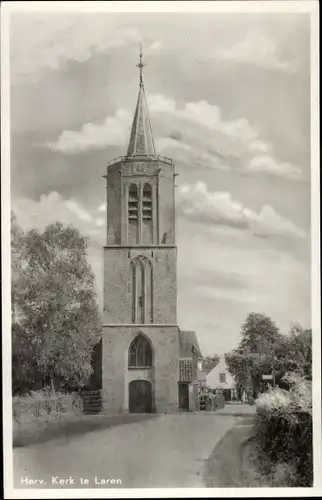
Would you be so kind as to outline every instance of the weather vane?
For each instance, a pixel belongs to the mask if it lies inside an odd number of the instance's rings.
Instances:
[[[140,58],[140,62],[136,65],[140,70],[140,86],[143,86],[143,71],[142,71],[144,66],[146,66],[147,65],[142,62],[142,44],[140,44],[140,55],[139,53]]]

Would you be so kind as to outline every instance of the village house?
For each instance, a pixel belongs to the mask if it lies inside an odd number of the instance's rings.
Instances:
[[[229,373],[227,364],[224,356],[221,356],[219,362],[215,368],[207,375],[207,386],[211,389],[215,390],[215,392],[224,395],[226,401],[231,400],[237,399],[237,393],[236,384],[233,376]]]

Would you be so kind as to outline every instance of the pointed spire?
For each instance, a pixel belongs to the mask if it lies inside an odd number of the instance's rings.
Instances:
[[[143,86],[143,67],[147,65],[143,63],[142,58],[142,44],[140,44],[140,55],[139,53],[140,60],[138,64],[136,65],[140,70],[140,87]]]
[[[128,147],[127,156],[156,155],[151,126],[149,116],[143,81],[143,68],[145,65],[142,60],[142,49],[140,45],[140,59],[137,65],[140,71],[139,92],[132,126],[129,145]]]

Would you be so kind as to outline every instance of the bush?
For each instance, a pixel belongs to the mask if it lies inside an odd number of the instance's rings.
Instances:
[[[290,390],[275,388],[259,397],[256,402],[257,415],[255,421],[256,439],[261,450],[267,456],[275,470],[281,469],[281,464],[288,464],[289,468],[297,472],[289,475],[290,486],[312,486],[313,478],[312,435],[312,387],[310,382],[295,374],[289,374],[285,378]]]
[[[13,396],[13,419],[18,424],[32,422],[40,419],[55,418],[72,411],[72,403],[74,396],[72,395],[66,395],[60,392],[54,392],[48,388],[37,391],[31,391],[27,396]]]

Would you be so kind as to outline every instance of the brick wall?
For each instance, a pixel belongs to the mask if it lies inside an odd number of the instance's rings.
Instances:
[[[178,331],[177,327],[140,326],[139,328],[134,325],[127,327],[122,326],[116,327],[103,326],[103,403],[106,410],[112,413],[119,413],[127,411],[127,386],[129,382],[128,369],[128,349],[134,337],[140,332],[146,335],[152,343],[154,360],[154,390],[155,408],[157,413],[178,411],[178,368],[179,352]]]
[[[152,261],[153,271],[154,319],[153,323],[168,324],[177,324],[177,295],[176,272],[176,247],[168,248],[156,247],[158,248],[120,248],[106,247],[104,250],[104,303],[103,324],[129,324],[132,320],[132,302],[130,286],[130,261],[138,255],[143,255]]]

